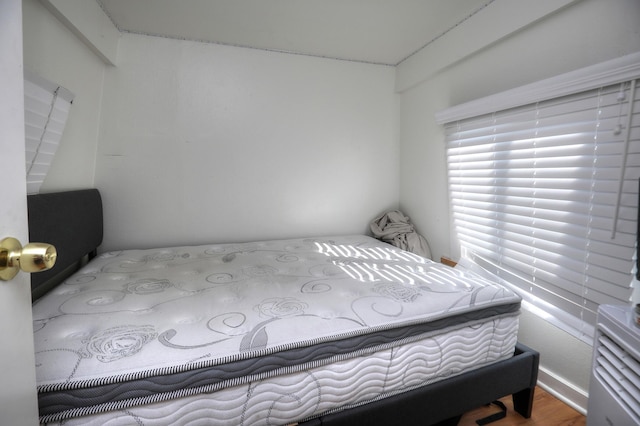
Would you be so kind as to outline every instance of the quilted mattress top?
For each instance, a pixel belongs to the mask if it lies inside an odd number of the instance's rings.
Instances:
[[[97,257],[76,274],[35,303],[33,307],[37,383],[40,391],[85,387],[192,370],[373,332],[446,318],[489,307],[519,303],[520,297],[503,287],[477,276],[439,264],[366,236],[339,236],[335,237],[110,252]]]

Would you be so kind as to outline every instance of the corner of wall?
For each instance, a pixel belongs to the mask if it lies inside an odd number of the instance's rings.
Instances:
[[[120,36],[119,30],[115,26],[96,1],[76,0],[41,0],[42,4],[59,20],[98,56],[102,61],[109,65],[116,65],[119,40]]]
[[[531,2],[527,1],[501,0],[495,0],[461,24],[452,28],[396,67],[396,92],[402,92],[407,90],[448,67],[514,33],[580,0],[548,0]]]

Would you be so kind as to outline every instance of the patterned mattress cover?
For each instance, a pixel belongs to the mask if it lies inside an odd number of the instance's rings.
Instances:
[[[343,362],[429,338],[442,330],[452,332],[505,318],[517,318],[520,297],[493,282],[436,263],[365,236],[332,237],[104,253],[33,305],[33,313],[40,415],[42,423],[83,415],[229,390],[268,378],[335,362]],[[514,351],[516,327],[510,326],[509,338],[499,334],[500,348],[487,362],[503,358]]]

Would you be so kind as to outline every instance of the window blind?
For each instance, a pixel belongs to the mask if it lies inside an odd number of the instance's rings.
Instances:
[[[66,89],[56,84],[50,82],[36,75],[26,72],[24,84],[25,132],[25,144],[27,183],[27,194],[38,193],[52,162],[63,134],[73,98],[73,94]]]
[[[450,198],[453,224],[461,250],[461,254],[516,289],[528,303],[554,318],[566,330],[591,344],[598,304],[629,304],[635,244],[640,164],[640,97],[632,80],[450,122],[445,125]]]

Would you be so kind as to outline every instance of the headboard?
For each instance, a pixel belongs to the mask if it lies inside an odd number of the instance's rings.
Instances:
[[[54,245],[57,250],[57,258],[55,266],[50,270],[32,274],[31,278],[32,300],[36,300],[65,279],[79,268],[83,259],[87,256],[90,258],[95,256],[97,247],[103,242],[103,223],[102,200],[100,194],[97,189],[86,189],[53,193],[28,195],[29,238],[31,242],[42,242]]]

